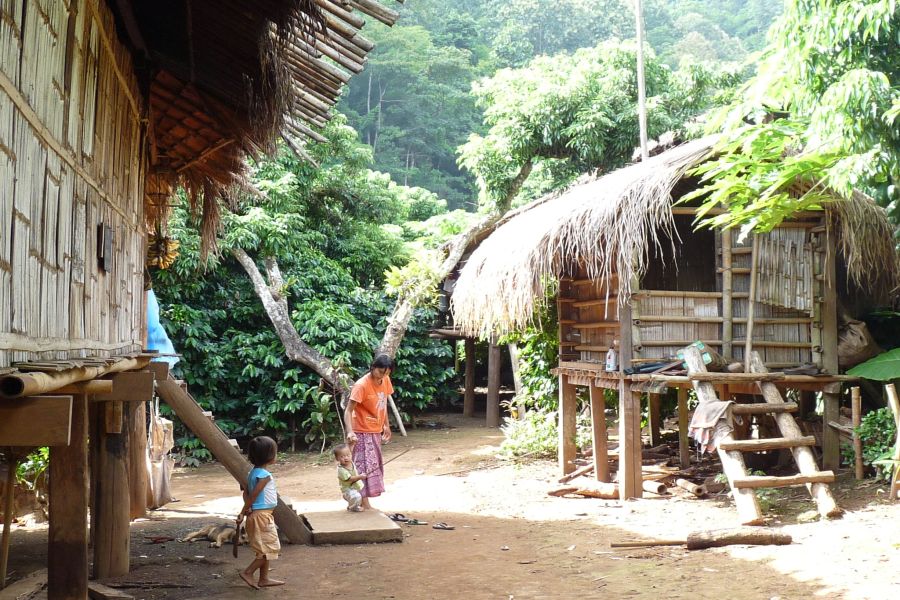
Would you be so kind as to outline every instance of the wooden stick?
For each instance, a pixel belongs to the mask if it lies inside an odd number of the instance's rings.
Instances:
[[[745,372],[750,372],[750,354],[752,350],[753,344],[752,340],[754,323],[754,311],[758,274],[759,250],[759,235],[754,233],[751,255],[751,267],[746,330],[745,337],[744,362]]]
[[[0,589],[4,589],[6,581],[12,518],[14,499],[15,476],[17,465],[17,461],[11,453],[8,453],[8,468],[5,491],[4,506],[4,518],[2,540],[2,544],[0,544]]]
[[[685,540],[659,539],[619,542],[610,543],[610,547],[617,548],[686,545],[689,550],[694,550],[733,545],[789,545],[792,541],[791,535],[770,529],[742,527],[731,529],[691,532]]]
[[[852,416],[853,433],[852,439],[855,457],[855,476],[857,480],[862,480],[864,477],[863,455],[862,442],[857,431],[861,423],[861,398],[860,389],[857,385],[851,388]]]
[[[557,481],[560,483],[567,483],[572,480],[580,476],[588,474],[592,472],[595,468],[595,464],[589,464],[578,469],[562,477]]]
[[[398,425],[400,432],[403,437],[407,437],[407,433],[404,426],[398,409],[393,399],[392,395],[388,395],[388,400],[391,410]]]

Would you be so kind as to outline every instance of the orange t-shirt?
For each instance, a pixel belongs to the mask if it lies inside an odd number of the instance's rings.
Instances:
[[[353,408],[352,431],[359,433],[382,433],[387,417],[387,398],[394,392],[389,375],[383,378],[381,385],[377,385],[373,379],[370,372],[355,383],[351,391],[350,399],[354,402]]]

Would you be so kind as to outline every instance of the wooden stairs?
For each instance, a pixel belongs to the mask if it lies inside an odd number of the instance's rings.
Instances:
[[[828,484],[833,482],[835,477],[833,471],[820,471],[810,447],[815,445],[815,439],[810,436],[804,436],[791,413],[797,410],[797,404],[785,402],[776,386],[768,376],[768,372],[757,353],[753,352],[751,356],[751,372],[760,376],[755,382],[759,388],[766,403],[761,404],[733,406],[733,415],[772,414],[782,437],[752,440],[735,440],[730,433],[720,441],[717,450],[730,485],[741,522],[745,525],[758,525],[765,522],[754,490],[758,488],[774,488],[801,485],[806,485],[816,503],[818,512],[824,517],[831,518],[840,516],[843,511],[836,504]],[[755,476],[748,475],[742,452],[754,452],[789,448],[799,470],[799,474],[785,477]],[[717,400],[715,389],[710,381],[702,379],[707,371],[698,349],[689,347],[684,354],[692,384],[701,403]]]

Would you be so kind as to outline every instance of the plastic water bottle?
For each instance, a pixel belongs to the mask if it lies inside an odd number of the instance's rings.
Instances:
[[[618,344],[618,340],[614,340],[606,355],[605,366],[605,372],[613,372],[618,371],[618,354],[616,348]]]

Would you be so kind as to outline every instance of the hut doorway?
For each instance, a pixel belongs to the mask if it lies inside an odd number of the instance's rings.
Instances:
[[[648,248],[648,266],[642,281],[641,289],[673,291],[717,291],[716,235],[714,230],[706,228],[694,230],[693,215],[674,215],[674,227],[672,238],[665,234],[660,236],[659,244]]]

